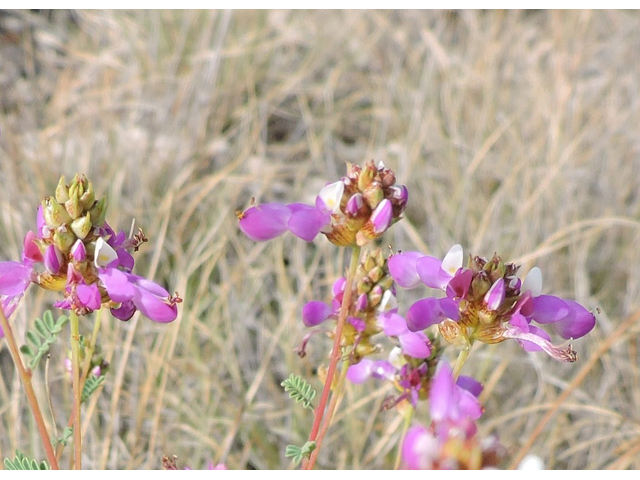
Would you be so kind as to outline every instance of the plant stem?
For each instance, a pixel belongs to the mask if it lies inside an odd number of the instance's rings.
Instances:
[[[23,385],[28,402],[36,422],[37,428],[42,441],[49,462],[52,469],[57,470],[59,469],[58,463],[51,444],[51,440],[39,406],[31,380],[31,371],[26,369],[23,364],[19,352],[12,330],[2,308],[0,306],[0,322],[14,363],[17,369]]]
[[[457,380],[464,364],[469,356],[471,350],[471,346],[468,347],[460,351],[460,352],[453,370],[453,377],[454,381]]]
[[[335,373],[336,367],[341,355],[341,342],[342,332],[351,303],[353,282],[359,261],[361,247],[354,246],[352,250],[350,264],[345,284],[344,294],[336,327],[332,352],[326,378],[319,403],[314,413],[314,420],[308,441],[316,441],[322,419]]]
[[[394,470],[398,470],[400,466],[402,455],[402,451],[406,435],[410,425],[413,416],[414,410],[413,406],[409,404],[405,412],[404,417],[403,429],[400,443],[399,444],[396,459],[394,465]]]
[[[346,359],[343,363],[340,375],[338,379],[338,383],[332,397],[327,413],[324,418],[316,440],[316,447],[312,453],[306,466],[305,469],[309,470],[313,468],[319,452],[323,440],[328,430],[339,399],[341,395],[345,382],[347,372],[350,365],[350,361]]]
[[[73,408],[74,424],[73,428],[74,440],[74,469],[81,470],[81,457],[82,453],[81,436],[81,423],[80,418],[81,402],[79,344],[80,337],[79,330],[79,320],[77,315],[72,309],[70,312],[71,338],[72,356],[72,370],[73,392],[74,399]]]

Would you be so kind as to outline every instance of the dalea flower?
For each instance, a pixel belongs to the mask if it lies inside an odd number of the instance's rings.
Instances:
[[[432,288],[445,290],[445,298],[425,298],[413,304],[409,309],[406,316],[409,330],[418,331],[437,324],[445,339],[462,349],[469,348],[475,339],[485,343],[498,343],[508,339],[516,339],[526,351],[542,350],[558,360],[572,362],[578,358],[570,346],[558,348],[552,344],[550,337],[545,331],[530,323],[550,324],[555,333],[566,339],[575,339],[585,335],[595,327],[595,316],[576,302],[549,295],[542,295],[542,278],[539,268],[533,268],[523,281],[515,275],[520,268],[512,263],[505,264],[499,256],[495,255],[489,260],[476,256],[470,256],[467,267],[463,268],[462,246],[456,244],[442,260],[415,252],[405,252],[392,256],[389,260],[389,272],[397,283],[406,288],[413,288],[422,283]]]
[[[240,229],[250,238],[257,241],[269,240],[290,231],[295,235],[310,242],[321,232],[333,243],[339,246],[362,246],[379,237],[394,223],[399,220],[408,200],[408,191],[404,185],[395,186],[395,174],[381,163],[376,167],[373,161],[369,161],[362,167],[349,164],[347,175],[338,181],[327,185],[319,193],[313,206],[299,203],[286,204],[270,203],[253,206],[238,215]]]
[[[386,259],[379,248],[366,253],[358,267],[354,279],[352,296],[354,300],[348,308],[347,319],[342,336],[342,347],[351,347],[351,363],[357,363],[361,359],[376,352],[377,348],[372,342],[372,337],[383,331],[389,336],[396,337],[401,345],[416,357],[425,358],[430,355],[429,340],[422,332],[410,332],[404,319],[397,314],[397,305],[393,280],[389,274]],[[302,308],[302,320],[307,327],[315,327],[330,319],[337,320],[340,313],[346,281],[342,276],[334,284],[332,290],[333,298],[330,305],[320,301],[310,301]]]
[[[177,313],[177,305],[181,300],[153,282],[131,273],[134,265],[134,259],[129,251],[137,251],[140,245],[148,240],[141,231],[128,240],[124,232],[117,233],[105,222],[106,198],[96,200],[91,182],[81,175],[76,175],[71,184],[66,186],[64,176],[60,179],[54,196],[45,198],[38,209],[37,222],[37,233],[28,232],[24,239],[22,262],[0,262],[0,301],[7,316],[14,310],[16,304],[31,283],[37,284],[42,288],[63,293],[63,299],[53,304],[59,308],[72,310],[81,316],[104,306],[110,308],[114,316],[122,320],[128,320],[137,309],[156,322],[169,322],[175,320]]]

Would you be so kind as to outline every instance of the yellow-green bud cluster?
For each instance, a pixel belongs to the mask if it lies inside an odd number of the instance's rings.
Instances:
[[[362,320],[364,324],[364,329],[357,329],[353,324],[348,322],[343,333],[343,346],[353,346],[353,363],[357,363],[360,359],[377,351],[377,347],[371,343],[371,337],[381,331],[377,323],[377,316],[392,302],[396,302],[392,290],[393,280],[389,273],[386,259],[379,248],[366,254],[357,269],[354,281],[354,289],[352,297],[352,304],[348,316]]]

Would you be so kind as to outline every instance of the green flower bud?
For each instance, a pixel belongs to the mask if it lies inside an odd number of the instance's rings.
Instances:
[[[394,281],[392,277],[390,275],[386,275],[379,280],[378,279],[377,285],[381,286],[383,290],[389,290],[392,286]]]
[[[358,295],[360,295],[364,293],[368,293],[372,290],[373,285],[371,281],[368,277],[365,277],[365,278],[359,281],[356,286],[356,290]]]
[[[85,217],[80,217],[72,221],[70,227],[73,232],[78,238],[83,239],[86,237],[91,230],[93,226],[91,222],[91,214],[87,213]]]
[[[85,211],[90,209],[93,205],[95,201],[95,194],[93,188],[92,182],[87,180],[87,186],[84,192],[81,196],[79,200],[82,207]]]
[[[368,271],[368,277],[375,283],[376,283],[384,276],[384,272],[382,268],[377,266]]]
[[[381,186],[379,182],[372,182],[363,192],[363,197],[366,204],[373,210],[377,207],[380,202],[384,199],[384,193]]]
[[[102,226],[105,220],[107,207],[107,199],[104,195],[100,200],[96,202],[89,212],[94,225],[97,226]]]
[[[42,202],[44,219],[47,225],[50,229],[54,229],[70,221],[71,218],[65,208],[53,197],[46,197]]]
[[[68,253],[76,240],[76,235],[72,232],[65,229],[64,231],[56,230],[53,236],[53,241],[60,251],[64,254]]]
[[[64,175],[62,175],[56,188],[55,193],[55,197],[57,201],[61,204],[65,202],[69,199],[68,191],[68,187],[66,185],[65,179]]]
[[[368,254],[364,262],[364,271],[367,272],[371,270],[377,266],[377,263],[375,258],[370,254]]]
[[[371,161],[366,162],[364,167],[358,176],[358,189],[363,192],[372,182],[377,175],[378,171],[372,159]]]
[[[82,208],[79,201],[78,191],[77,189],[73,190],[71,188],[69,192],[71,197],[65,203],[65,207],[67,211],[72,219],[77,219],[83,212]]]
[[[483,298],[490,288],[492,283],[485,272],[480,272],[474,276],[471,285],[471,292],[470,299],[477,300]]]
[[[384,292],[382,288],[378,285],[376,285],[369,293],[368,295],[369,305],[374,308],[378,306],[380,303],[382,299]]]

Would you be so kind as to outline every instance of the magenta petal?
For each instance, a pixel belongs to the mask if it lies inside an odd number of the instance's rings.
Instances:
[[[4,311],[5,318],[9,318],[18,306],[19,302],[23,295],[19,294],[14,296],[0,296],[0,307]],[[0,326],[0,332],[3,330]],[[4,335],[0,334],[0,338]]]
[[[49,245],[45,251],[44,257],[44,261],[45,267],[50,274],[55,275],[59,272],[63,261],[62,255],[60,251],[54,244]]]
[[[533,325],[529,325],[528,329],[526,333],[532,334],[549,342],[551,341],[551,337],[544,330]],[[530,341],[526,340],[518,340],[518,341],[523,349],[528,352],[535,352],[544,350],[540,346]]]
[[[139,285],[134,296],[133,301],[135,305],[143,315],[156,322],[167,323],[173,321],[177,318],[177,305],[167,303],[167,299],[160,297],[143,287]]]
[[[304,305],[302,312],[303,323],[308,327],[312,327],[318,325],[328,319],[332,312],[331,307],[325,303],[320,301],[311,301]]]
[[[31,261],[36,262],[43,262],[44,259],[40,250],[34,241],[38,237],[30,230],[26,235],[23,242],[23,259],[25,258]]]
[[[76,291],[77,297],[81,304],[88,308],[92,310],[96,310],[100,309],[101,305],[101,296],[98,288],[96,284],[90,285],[78,285]]]
[[[415,302],[409,309],[406,316],[407,326],[410,331],[420,331],[439,323],[444,319],[442,309],[440,305],[439,299],[429,297]]]
[[[451,278],[442,268],[442,261],[437,258],[429,256],[422,256],[416,263],[416,269],[420,279],[424,284],[431,288],[440,289],[444,289]]]
[[[444,361],[439,365],[432,381],[429,397],[431,417],[435,422],[442,421],[450,416],[451,409],[458,408],[454,405],[455,395],[455,385],[452,378],[452,372],[450,366]]]
[[[13,296],[23,294],[30,283],[31,274],[33,270],[31,267],[26,266],[19,262],[8,261],[6,262],[0,262],[0,295]]]
[[[310,243],[326,225],[330,224],[331,218],[330,214],[321,212],[315,208],[304,204],[296,204],[305,208],[296,208],[291,205],[293,212],[288,221],[288,228],[293,234]]]
[[[474,275],[470,269],[460,269],[449,282],[446,287],[447,296],[456,299],[464,299],[468,292]]]
[[[553,329],[561,336],[566,339],[573,338],[579,338],[590,332],[595,326],[596,319],[594,315],[581,305],[571,300],[566,300],[564,301],[569,309],[569,314],[564,318],[553,324]]]
[[[370,220],[373,226],[373,230],[375,234],[379,234],[385,231],[390,225],[393,218],[393,210],[391,202],[387,199],[383,199],[374,210],[371,215]]]
[[[240,215],[239,226],[243,233],[253,240],[258,241],[264,241],[272,239],[285,233],[288,229],[288,222],[292,212],[290,208],[286,205],[275,203],[268,203],[255,206],[250,208]]]
[[[408,251],[391,256],[388,261],[388,266],[390,274],[395,281],[399,285],[404,288],[409,289],[417,287],[420,283],[421,279],[418,274],[416,265],[418,260],[425,256],[419,252],[413,251]]]
[[[566,317],[569,313],[569,307],[565,301],[559,297],[548,295],[541,295],[532,299],[533,303],[533,311],[527,316],[534,320],[538,323],[543,324],[554,323]]]
[[[132,300],[127,302],[123,302],[120,307],[116,308],[112,308],[111,311],[112,315],[120,320],[124,321],[128,321],[132,317],[136,310],[136,308]]]
[[[358,384],[365,382],[371,375],[371,369],[374,362],[366,358],[361,360],[357,365],[351,365],[348,369],[347,374],[347,378],[351,383]]]
[[[379,379],[384,379],[389,380],[393,378],[396,373],[396,368],[390,362],[383,360],[379,360],[372,363],[370,370],[371,377]]]
[[[390,336],[397,336],[402,334],[408,332],[407,324],[405,319],[397,313],[388,312],[382,314],[378,316],[378,325],[382,328],[385,335]]]
[[[111,299],[116,302],[120,303],[128,301],[134,297],[136,289],[134,285],[130,283],[129,279],[125,273],[113,268],[106,268],[100,270],[98,275]]]
[[[482,415],[482,407],[475,395],[469,391],[458,387],[457,388],[459,396],[459,400],[457,404],[458,414],[460,419],[469,418],[476,420]]]
[[[484,298],[485,303],[490,311],[495,311],[501,306],[505,299],[506,288],[504,278],[499,278],[491,287],[486,294]]]
[[[402,456],[405,467],[410,470],[431,469],[433,466],[433,462],[439,457],[440,451],[440,446],[438,441],[429,430],[420,425],[415,425],[407,431],[402,447]]]
[[[461,375],[456,382],[457,386],[471,393],[473,396],[478,397],[483,389],[483,385],[472,377],[468,376]]]
[[[407,332],[398,336],[399,341],[404,353],[412,357],[421,359],[428,358],[431,354],[430,342],[427,336],[422,332]]]

